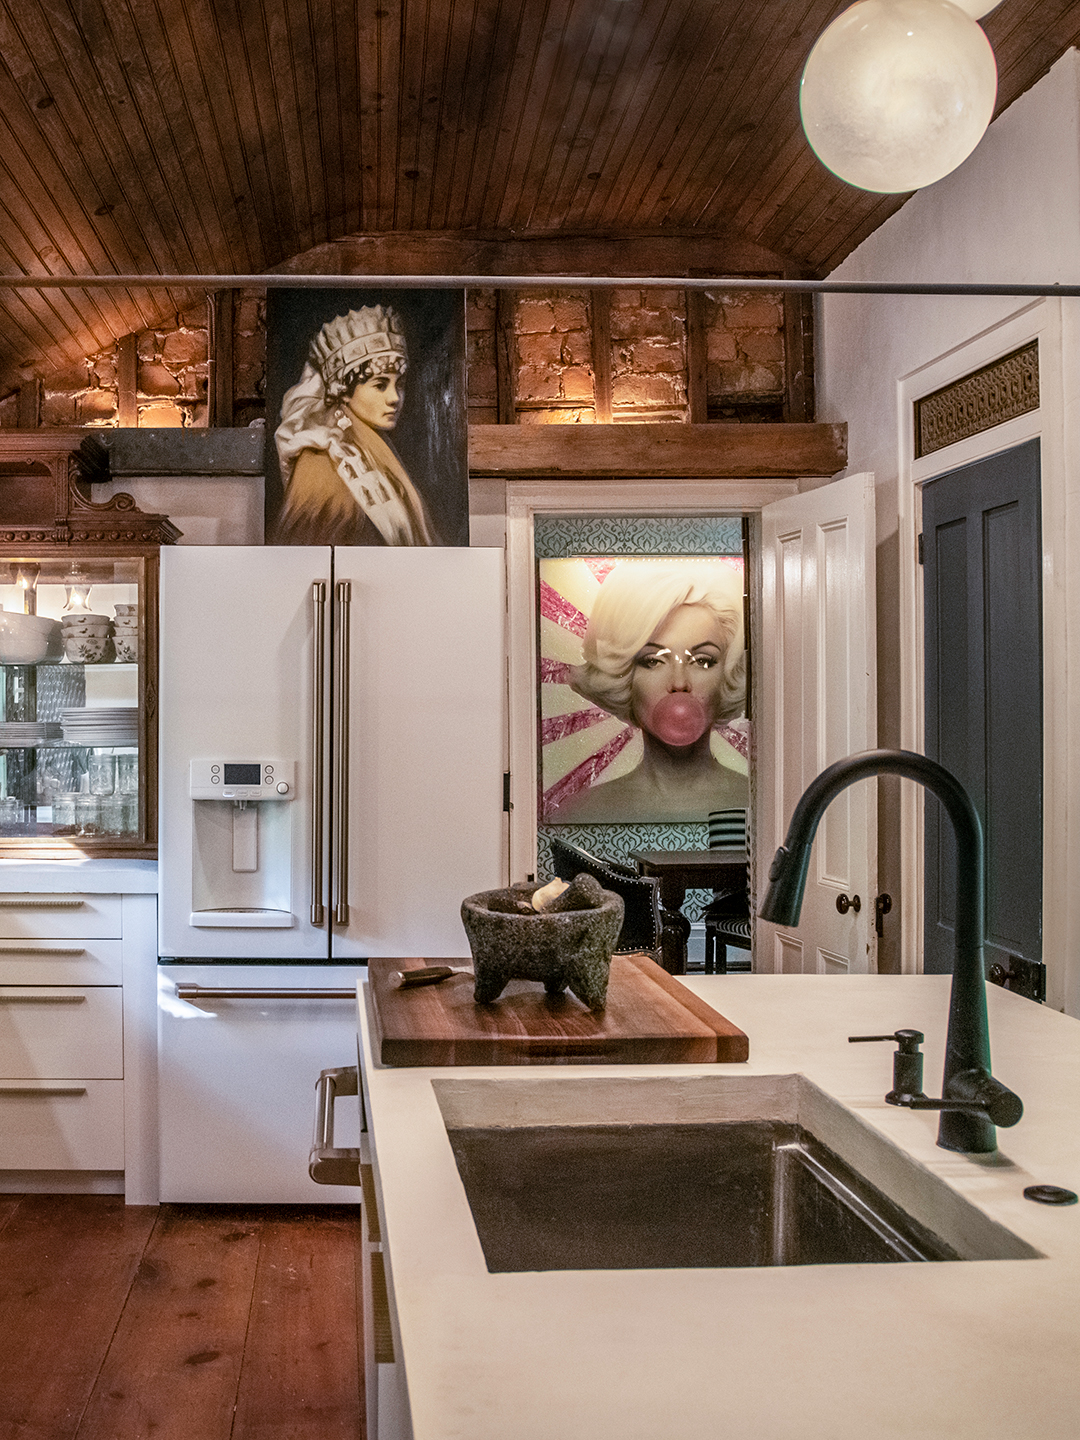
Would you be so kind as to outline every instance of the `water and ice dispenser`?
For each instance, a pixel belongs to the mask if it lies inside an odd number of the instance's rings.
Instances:
[[[239,761],[219,759],[191,760],[189,791],[192,803],[192,926],[222,928],[286,928],[294,926],[291,893],[293,802],[296,795],[296,761],[277,758]]]

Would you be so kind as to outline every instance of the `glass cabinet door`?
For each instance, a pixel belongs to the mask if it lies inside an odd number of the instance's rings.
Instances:
[[[147,843],[149,815],[146,790],[147,725],[145,699],[147,563],[144,557],[95,557],[0,560],[0,835],[0,849],[9,854],[24,848],[122,853]]]

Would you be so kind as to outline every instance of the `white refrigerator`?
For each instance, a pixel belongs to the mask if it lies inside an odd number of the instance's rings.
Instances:
[[[175,547],[162,552],[160,601],[159,750],[159,920],[161,1199],[170,1201],[313,1202],[359,1198],[345,1188],[317,1186],[306,1175],[318,1070],[356,1063],[356,1004],[348,999],[369,955],[445,958],[469,954],[459,908],[465,895],[507,883],[505,601],[503,551],[468,548]],[[350,1146],[354,1117],[342,1116],[337,1144]]]

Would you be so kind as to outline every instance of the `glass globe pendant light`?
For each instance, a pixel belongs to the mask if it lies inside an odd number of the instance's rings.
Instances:
[[[975,148],[992,118],[997,86],[996,62],[988,38],[970,14],[950,0],[859,0],[825,29],[807,59],[800,88],[800,107],[806,136],[822,164],[849,184],[876,193],[904,193],[934,183],[960,165]],[[963,0],[970,9],[990,9],[978,0]]]

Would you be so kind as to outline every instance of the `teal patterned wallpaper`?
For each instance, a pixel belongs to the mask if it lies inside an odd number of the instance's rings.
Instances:
[[[534,529],[536,558],[541,559],[596,555],[604,556],[693,555],[721,556],[743,555],[741,517],[660,516],[656,517],[565,516],[536,515]]]

